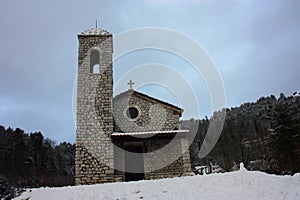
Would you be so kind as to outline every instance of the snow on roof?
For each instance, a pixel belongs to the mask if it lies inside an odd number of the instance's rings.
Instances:
[[[92,28],[90,29],[89,29],[80,33],[80,34],[77,35],[82,36],[91,36],[95,35],[98,36],[96,35],[100,36],[98,35],[105,36],[109,36],[112,34],[107,31],[102,29],[96,28]]]
[[[168,130],[166,131],[153,131],[137,132],[116,132],[112,133],[112,136],[129,136],[146,135],[151,135],[162,134],[166,134],[183,133],[187,133],[190,131],[188,130]]]

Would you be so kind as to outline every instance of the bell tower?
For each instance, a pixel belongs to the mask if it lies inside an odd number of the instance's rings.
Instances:
[[[113,119],[112,108],[113,88],[112,65],[112,57],[113,47],[112,34],[99,28],[95,28],[83,32],[78,35],[79,44],[78,55],[78,65],[77,96],[76,141],[75,177],[76,185],[83,184],[90,184],[114,181],[113,158],[113,145],[111,141],[111,135],[113,131]]]

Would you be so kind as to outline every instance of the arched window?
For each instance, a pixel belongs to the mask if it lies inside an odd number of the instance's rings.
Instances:
[[[98,50],[96,49],[92,49],[90,55],[90,72],[94,74],[99,74],[100,72],[100,54]]]

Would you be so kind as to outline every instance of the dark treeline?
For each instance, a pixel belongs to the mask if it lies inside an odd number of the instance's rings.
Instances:
[[[227,171],[233,170],[238,163],[243,162],[248,170],[258,170],[276,174],[293,174],[300,171],[300,94],[296,92],[293,96],[285,97],[282,93],[277,100],[273,95],[266,97],[262,97],[254,103],[246,103],[236,108],[226,109],[226,117],[223,129],[220,137],[217,143],[211,152],[205,157],[200,159],[197,155],[206,135],[207,130],[210,123],[210,119],[182,121],[182,128],[188,128],[196,124],[200,124],[197,133],[190,148],[192,163],[193,166],[200,165],[206,165],[210,163],[217,164]],[[213,118],[218,116],[218,112],[213,114]]]
[[[30,187],[51,186],[74,185],[74,168],[75,144],[72,144],[64,142],[58,145],[49,139],[44,139],[42,133],[38,132],[28,134],[18,128],[14,130],[10,128],[5,129],[3,126],[0,126],[0,179],[15,187]]]

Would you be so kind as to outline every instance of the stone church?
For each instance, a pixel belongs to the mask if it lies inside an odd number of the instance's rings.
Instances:
[[[113,47],[113,38],[112,34],[104,30],[96,28],[85,31],[78,35],[79,44],[78,53],[77,107],[76,130],[76,139],[75,180],[76,184],[89,184],[122,181],[132,181],[146,179],[152,179],[181,176],[188,175],[191,171],[190,157],[186,135],[190,133],[186,130],[180,130],[180,124],[179,119],[182,115],[183,109],[132,89],[133,81],[129,81],[130,89],[113,97],[113,65],[112,61]]]

